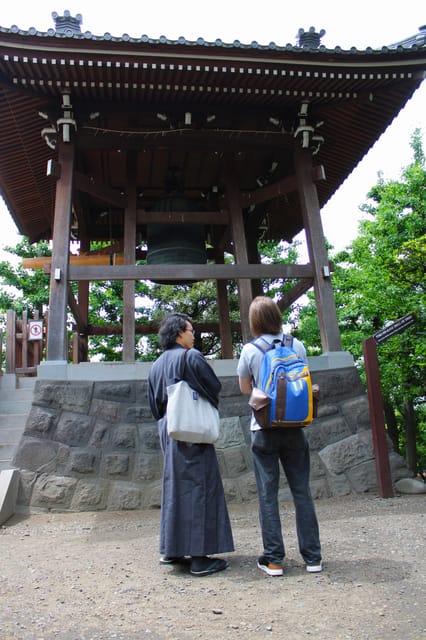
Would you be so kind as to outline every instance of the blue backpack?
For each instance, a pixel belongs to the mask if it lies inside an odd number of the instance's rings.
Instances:
[[[308,426],[312,421],[314,416],[313,403],[312,382],[308,366],[296,353],[293,349],[293,337],[289,335],[283,336],[282,340],[276,340],[271,344],[262,338],[257,338],[251,342],[264,354],[260,374],[260,386],[254,389],[249,401],[259,425],[264,428],[277,427]]]

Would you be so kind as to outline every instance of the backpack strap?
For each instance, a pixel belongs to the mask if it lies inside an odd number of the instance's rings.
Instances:
[[[288,334],[283,335],[283,339],[282,341],[284,346],[288,347],[292,349],[293,349],[293,341],[294,339],[292,335]]]
[[[274,348],[274,344],[271,344],[263,338],[259,337],[251,341],[254,346],[255,346],[264,354],[268,351]],[[257,342],[261,340],[266,346],[266,348],[264,348]]]

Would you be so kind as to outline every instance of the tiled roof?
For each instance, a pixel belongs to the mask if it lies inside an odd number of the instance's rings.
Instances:
[[[320,44],[321,32],[300,30],[298,45],[270,45],[214,42],[178,40],[141,38],[100,36],[79,32],[80,20],[64,13],[60,32],[0,28],[0,189],[20,230],[34,240],[51,237],[55,182],[45,174],[47,161],[56,157],[56,138],[62,127],[64,93],[70,96],[70,107],[77,131],[77,168],[90,184],[104,185],[118,194],[126,191],[125,152],[133,149],[139,154],[138,188],[141,208],[148,208],[161,195],[169,166],[181,168],[186,195],[197,198],[219,186],[215,193],[220,197],[224,152],[234,153],[244,198],[263,185],[283,180],[292,173],[292,150],[295,138],[307,140],[315,155],[315,162],[324,166],[327,179],[318,183],[318,194],[321,207],[329,199],[419,87],[426,73],[426,48],[423,38],[376,49],[357,50],[327,49]],[[298,198],[288,193],[254,213],[268,222],[268,237],[291,239],[303,226]],[[100,224],[105,204],[88,192],[87,185],[79,204],[86,213],[89,232],[107,238],[112,230],[119,235],[123,216],[118,204],[113,210],[117,225]]]
[[[227,43],[219,39],[208,41],[201,37],[194,41],[189,40],[182,36],[177,39],[170,39],[163,35],[158,38],[154,39],[144,34],[137,38],[133,37],[126,33],[116,37],[109,32],[97,36],[90,31],[81,31],[80,26],[82,19],[80,13],[75,17],[71,15],[69,11],[65,11],[63,16],[59,16],[55,11],[52,15],[56,23],[56,28],[51,28],[46,31],[40,31],[33,27],[24,30],[15,25],[8,28],[0,26],[0,33],[11,33],[23,36],[57,38],[70,38],[78,40],[90,40],[96,42],[139,43],[155,45],[184,46],[188,47],[201,46],[210,48],[217,47],[228,49],[233,49],[292,52],[317,50],[324,53],[363,53],[370,54],[375,52],[380,53],[402,49],[426,47],[426,26],[419,27],[419,32],[396,43],[385,45],[379,48],[368,47],[364,49],[353,48],[345,49],[338,45],[333,48],[327,48],[320,44],[320,38],[326,33],[323,29],[318,34],[312,26],[308,31],[299,29],[299,39],[296,44],[288,43],[281,45],[274,42],[267,44],[262,44],[256,41],[249,43],[244,43],[239,40],[235,40],[231,43]],[[309,38],[313,34],[320,36],[317,38]],[[305,43],[300,42],[305,38]]]

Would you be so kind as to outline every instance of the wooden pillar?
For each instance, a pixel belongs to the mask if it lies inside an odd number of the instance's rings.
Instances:
[[[127,204],[124,215],[124,264],[135,265],[136,231],[136,203],[137,195],[136,191],[137,165],[138,157],[136,152],[128,152],[127,157]],[[127,280],[123,282],[123,344],[122,361],[126,363],[131,363],[135,361],[135,280]]]
[[[63,142],[59,140],[59,148],[58,161],[61,169],[61,173],[56,185],[56,190],[52,246],[49,313],[49,327],[47,343],[47,361],[67,361],[66,320],[67,316],[68,280],[69,251],[74,169],[74,142]]]
[[[243,215],[241,204],[241,199],[235,167],[235,158],[231,155],[227,155],[225,163],[226,180],[225,178],[226,195],[230,218],[231,233],[234,246],[234,250],[235,260],[237,264],[248,264],[248,258]],[[238,279],[239,300],[242,340],[245,343],[251,340],[251,336],[248,317],[249,306],[253,298],[251,283],[250,279]]]
[[[6,319],[6,374],[15,372],[16,364],[16,312],[11,309],[7,310]]]
[[[216,283],[218,308],[219,328],[221,347],[221,359],[232,359],[233,355],[231,329],[231,325],[229,313],[229,306],[227,292],[227,281],[223,280],[217,280]],[[215,262],[218,264],[224,264],[224,252],[218,249],[215,253]]]
[[[250,264],[260,264],[260,258],[258,250],[257,234],[257,230],[253,228],[247,228],[246,241],[247,245],[248,259]],[[251,285],[252,297],[261,296],[264,294],[261,279],[257,279],[255,280],[251,280]]]
[[[88,326],[89,318],[89,281],[78,281],[78,304],[81,316],[86,328]],[[87,331],[84,333],[79,333],[79,339],[77,342],[78,362],[88,362],[88,335]],[[82,237],[80,245],[80,252],[86,252],[90,251],[90,243],[86,237]]]
[[[342,349],[335,304],[328,264],[328,258],[321,220],[318,196],[315,184],[313,180],[313,172],[311,152],[307,149],[303,149],[297,140],[295,146],[295,170],[308,249],[310,262],[314,272],[314,290],[323,352],[341,351]]]

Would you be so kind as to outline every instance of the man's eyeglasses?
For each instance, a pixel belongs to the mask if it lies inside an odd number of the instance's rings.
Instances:
[[[184,331],[187,332],[191,332],[194,336],[195,334],[195,330],[192,328],[188,328]]]

